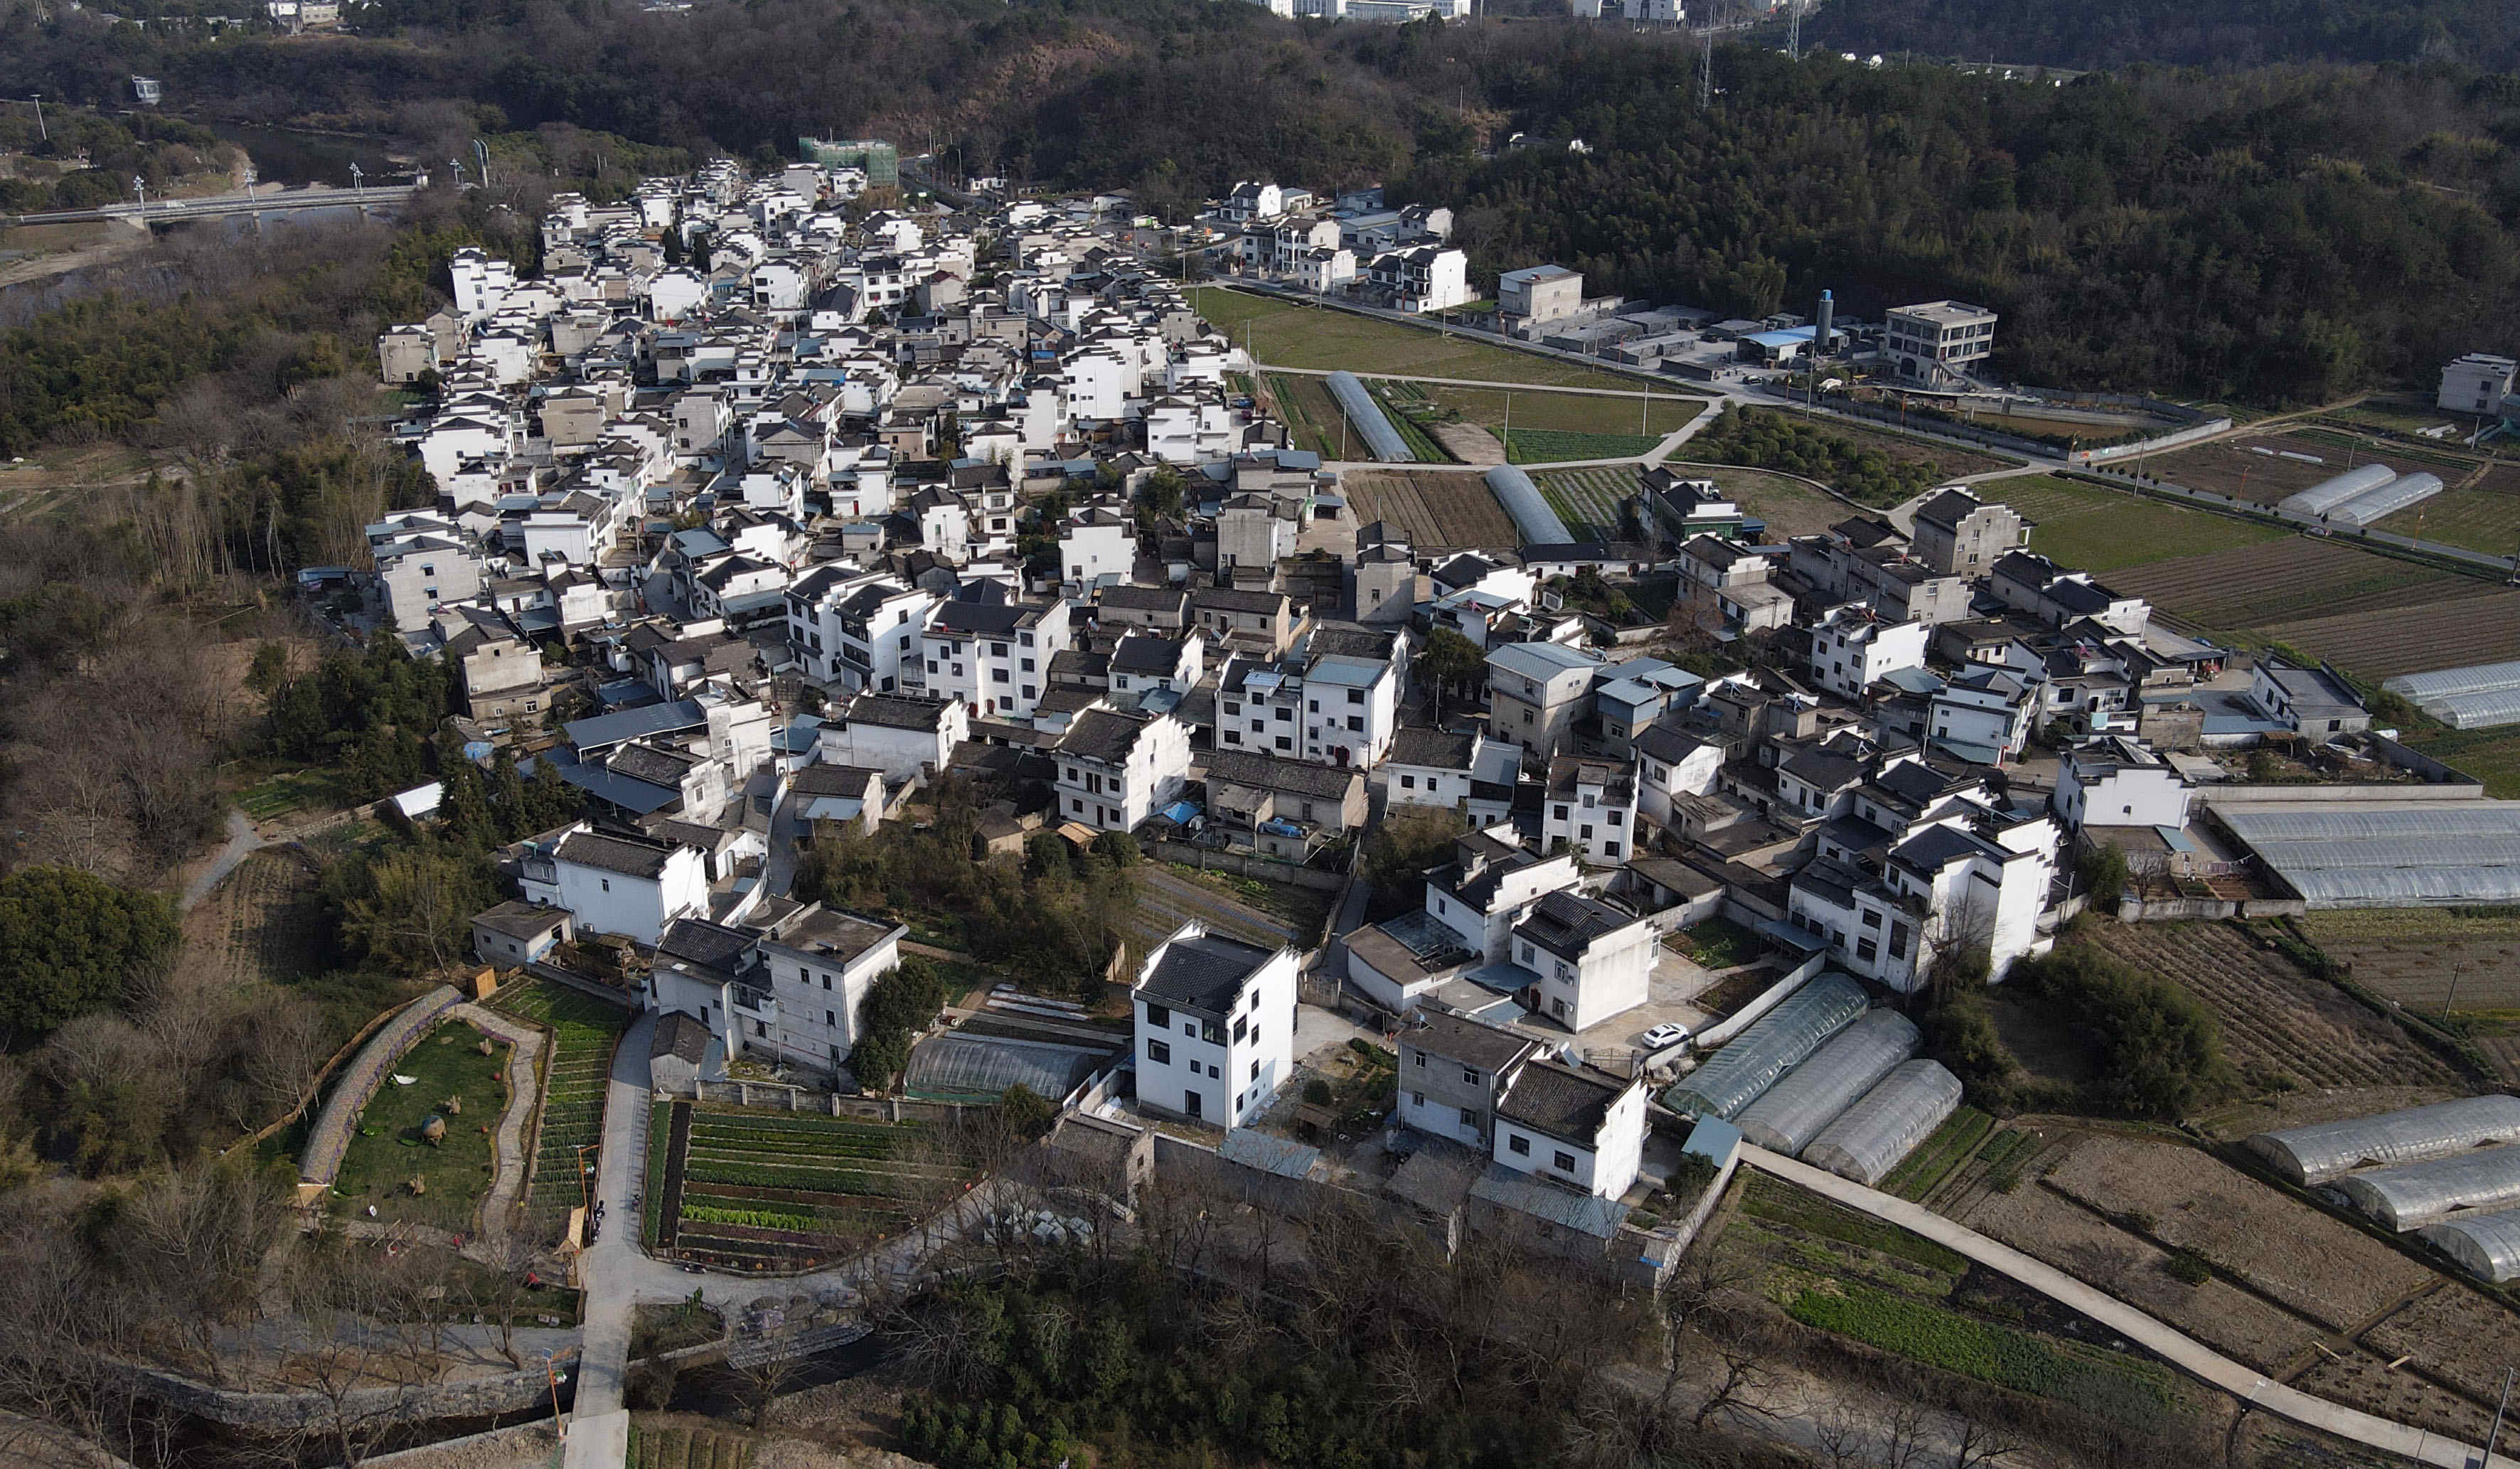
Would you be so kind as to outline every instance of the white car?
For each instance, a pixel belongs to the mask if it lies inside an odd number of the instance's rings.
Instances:
[[[1647,1051],[1656,1051],[1684,1043],[1690,1038],[1691,1032],[1688,1027],[1675,1023],[1666,1023],[1653,1026],[1640,1037],[1642,1047]]]

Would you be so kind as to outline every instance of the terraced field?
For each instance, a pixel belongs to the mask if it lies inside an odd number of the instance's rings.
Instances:
[[[1467,469],[1378,469],[1347,473],[1342,482],[1360,524],[1383,519],[1411,540],[1418,553],[1519,546],[1522,537],[1479,472]]]
[[[545,1065],[542,1098],[535,1125],[535,1150],[524,1206],[526,1231],[555,1238],[564,1225],[568,1210],[582,1203],[584,1193],[579,1175],[578,1148],[601,1142],[607,1090],[614,1045],[631,1018],[627,1008],[547,980],[530,980],[503,991],[492,1001],[493,1007],[545,1027],[552,1037]]]
[[[816,1268],[906,1225],[966,1187],[968,1176],[956,1163],[925,1160],[921,1128],[677,1102],[671,1104],[655,1239],[681,1258],[737,1269],[787,1270]]]

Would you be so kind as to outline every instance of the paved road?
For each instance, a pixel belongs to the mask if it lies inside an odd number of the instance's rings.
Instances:
[[[1921,1207],[1758,1147],[1743,1144],[1742,1161],[1749,1166],[1922,1235],[2083,1313],[2140,1345],[2196,1378],[2238,1397],[2249,1405],[2352,1442],[2448,1469],[2480,1469],[2484,1455],[2478,1447],[2310,1396],[2220,1355],[2191,1338],[2048,1265]],[[2490,1465],[2520,1468],[2520,1461],[2497,1452]]]
[[[579,1262],[584,1299],[584,1335],[572,1421],[564,1441],[563,1469],[618,1469],[627,1448],[627,1420],[622,1394],[640,1269],[651,1264],[638,1248],[638,1210],[630,1201],[644,1180],[649,1112],[649,1058],[656,1017],[649,1011],[638,1016],[618,1046],[608,1087],[595,1195],[606,1205],[606,1225]]]
[[[47,211],[15,216],[18,224],[66,223],[104,220],[165,222],[224,214],[290,211],[294,209],[390,205],[417,192],[412,185],[377,185],[361,189],[318,188],[291,191],[273,190],[110,205],[88,209]]]

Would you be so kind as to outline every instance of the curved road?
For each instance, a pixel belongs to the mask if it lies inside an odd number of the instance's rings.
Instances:
[[[2486,1467],[2480,1448],[2308,1395],[2222,1356],[2164,1323],[2049,1266],[1919,1206],[1745,1142],[1740,1149],[1742,1163],[1932,1240],[2034,1289],[2134,1340],[2191,1376],[2241,1399],[2247,1404],[2342,1439],[2446,1469],[2520,1469],[2520,1462],[2498,1452]]]

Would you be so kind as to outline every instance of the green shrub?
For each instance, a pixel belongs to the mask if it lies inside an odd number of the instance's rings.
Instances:
[[[2213,1278],[2213,1272],[2207,1262],[2192,1251],[2181,1250],[2174,1253],[2165,1269],[2173,1278],[2191,1286],[2200,1286]]]

